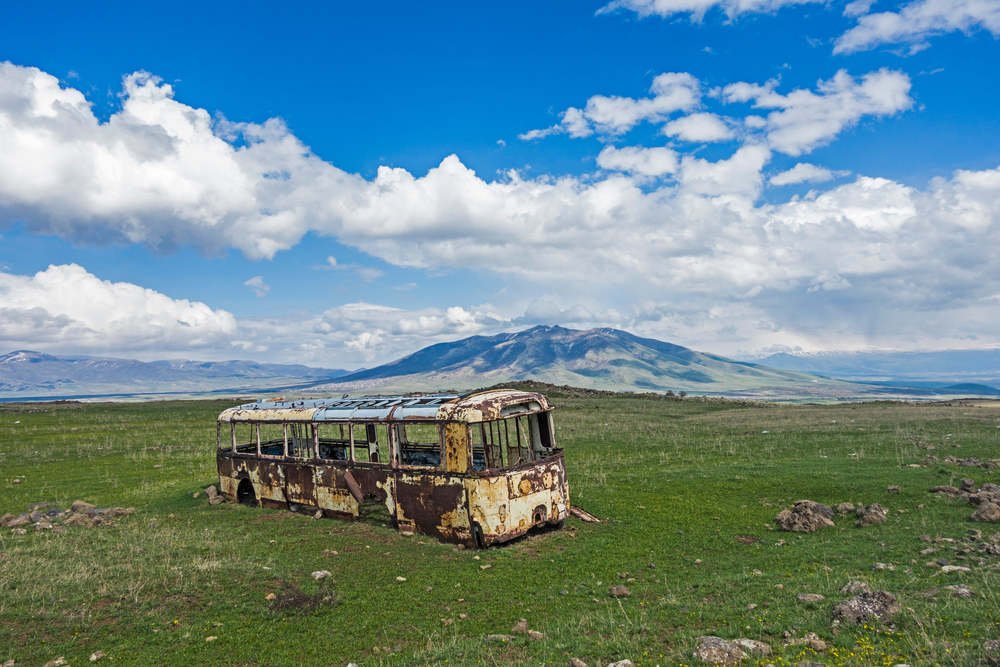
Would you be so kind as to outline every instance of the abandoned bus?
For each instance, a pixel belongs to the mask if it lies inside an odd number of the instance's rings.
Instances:
[[[556,447],[550,404],[543,395],[512,390],[496,390],[467,395],[373,397],[288,401],[277,399],[246,404],[222,411],[217,422],[219,489],[225,498],[256,506],[283,508],[293,504],[320,510],[328,517],[357,518],[361,502],[382,502],[398,530],[422,532],[444,541],[480,548],[517,538],[535,526],[562,524],[570,508],[563,452]]]

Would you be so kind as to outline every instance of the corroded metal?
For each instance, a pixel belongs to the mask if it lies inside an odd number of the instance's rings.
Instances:
[[[319,509],[329,517],[358,518],[362,502],[383,503],[397,529],[422,532],[446,542],[483,546],[505,542],[541,525],[559,525],[571,512],[563,451],[556,448],[549,415],[552,408],[545,397],[535,393],[501,390],[463,396],[405,397],[262,402],[225,410],[220,416],[218,468],[222,496],[274,508],[295,505]],[[237,444],[234,436],[222,424],[306,423],[321,429],[332,423],[344,425],[351,438],[354,460],[317,459],[314,446],[311,458],[258,455],[256,443]],[[440,426],[441,465],[401,465],[395,425],[416,421]],[[482,448],[476,467],[471,429],[480,429],[484,422],[498,422],[508,433],[524,433],[525,440],[507,444],[516,465],[483,468]],[[374,423],[384,423],[387,442],[379,442],[381,462],[368,462],[369,444],[377,438]],[[531,417],[531,433],[513,424],[515,419]]]

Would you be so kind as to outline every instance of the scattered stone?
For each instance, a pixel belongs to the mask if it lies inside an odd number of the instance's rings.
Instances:
[[[400,582],[404,582],[408,580],[406,578],[401,576],[397,576],[396,579],[396,580]]]
[[[734,665],[747,657],[746,653],[736,644],[714,636],[703,636],[698,638],[698,644],[694,652],[694,657],[704,662],[716,665]]]
[[[27,532],[27,530],[23,528],[15,528],[11,530],[11,531],[13,535],[25,535]]]
[[[731,643],[748,653],[762,656],[771,654],[772,651],[770,646],[763,642],[757,640],[745,638],[740,638],[732,641]]]
[[[980,488],[981,493],[983,491],[995,493],[1000,493],[1000,485],[992,483],[984,483]]]
[[[976,488],[975,481],[972,479],[967,478],[962,480],[960,491],[971,493],[975,492]]]
[[[889,622],[894,614],[901,610],[901,606],[893,595],[886,591],[875,591],[862,593],[839,603],[832,609],[832,620],[835,625],[844,622],[859,624],[870,621],[873,617],[883,622]]]
[[[25,513],[8,520],[6,524],[7,527],[12,528],[18,528],[33,524],[29,514]]]
[[[619,661],[607,664],[607,667],[635,667],[633,662],[628,659],[624,659]]]
[[[827,566],[823,566],[823,567],[819,569],[824,572],[831,573],[834,571],[833,568]]]
[[[49,522],[44,520],[39,522],[35,525],[35,531],[47,530],[51,530],[54,525]]]
[[[992,665],[1000,664],[1000,640],[985,640],[982,646],[982,649],[985,654],[987,664],[994,664]]]
[[[609,595],[616,598],[629,597],[631,594],[630,590],[626,586],[620,585],[615,585],[610,587],[609,591]]]
[[[20,479],[15,479],[11,482],[15,485],[18,485],[22,483],[22,480]]]
[[[14,659],[10,659],[1,664],[0,667],[14,667],[15,665],[15,661]]]
[[[220,495],[209,498],[209,505],[215,506],[221,504],[225,502],[225,498]],[[322,510],[318,510],[317,513],[320,516],[314,516],[315,519],[322,518]]]
[[[860,507],[855,511],[858,518],[855,525],[858,527],[867,527],[876,524],[884,524],[888,513],[887,509],[876,503],[874,503],[866,507]]]
[[[871,569],[880,570],[886,570],[895,571],[895,565],[891,564],[881,563],[877,562],[871,566]]]
[[[948,574],[958,572],[969,572],[972,570],[970,568],[962,566],[949,565],[945,565],[941,567],[941,573]]]
[[[855,510],[855,506],[849,502],[844,502],[846,503],[841,503],[836,506],[836,511],[841,514],[847,514]]]
[[[79,500],[77,500],[72,503],[71,508],[72,512],[82,512],[84,513],[96,509],[95,505]]]
[[[43,667],[61,667],[67,664],[66,660],[61,656],[57,658],[46,663]]]
[[[757,608],[759,606],[756,604],[752,603],[747,605],[747,609],[749,610],[753,610]]]
[[[443,625],[446,626],[454,625],[454,619],[449,618],[447,619],[441,619]]]
[[[969,598],[975,596],[975,591],[967,586],[965,585],[953,585],[944,587],[945,590],[951,591],[951,597],[960,598]]]
[[[86,514],[74,514],[65,520],[64,523],[65,526],[76,525],[86,525],[89,519]]]
[[[932,548],[928,548],[919,552],[920,555],[930,555],[937,552],[937,549]]]
[[[497,634],[489,635],[485,638],[485,643],[508,643],[516,641],[516,637],[511,635]]]
[[[310,574],[314,580],[319,580],[331,576],[331,572],[324,570],[319,571],[315,571]]]
[[[514,634],[526,634],[528,630],[528,623],[526,618],[522,618],[512,627],[511,632]]]
[[[527,634],[531,640],[536,641],[540,641],[544,639],[544,635],[540,632],[535,630],[529,630]]]
[[[463,612],[459,614],[459,618],[463,620],[468,618],[468,614]]]
[[[107,523],[101,516],[94,516],[85,526],[89,528],[97,527],[103,525]]]
[[[574,657],[575,658],[570,658],[569,663],[568,662],[569,667],[589,667],[586,663],[579,659]]]
[[[834,510],[828,506],[808,500],[798,500],[792,510],[784,510],[775,517],[774,522],[778,524],[779,531],[794,532],[810,533],[822,527],[835,527],[832,518]]]
[[[15,518],[15,515],[7,513],[0,519],[0,527],[6,526],[8,522]]]
[[[1000,521],[1000,505],[990,502],[982,502],[971,517],[973,521],[982,522],[996,522]]]
[[[102,651],[98,650],[90,655],[89,660],[91,662],[95,662],[103,658],[107,655]]]
[[[277,599],[277,595],[273,593],[269,593],[266,597],[265,599],[269,601],[272,601]]]
[[[210,499],[215,497],[218,495],[218,491],[215,485],[212,485],[205,489],[205,493]]]
[[[930,542],[931,540],[930,536],[925,534],[923,534],[918,536],[918,540],[919,540],[923,542]]]
[[[961,493],[959,489],[953,486],[947,485],[943,485],[941,486],[935,486],[929,489],[928,493],[942,493],[950,497],[954,497]]]
[[[200,494],[199,492],[195,492],[192,494],[192,498],[197,498],[201,495]]]
[[[897,485],[890,485],[887,489],[887,493],[896,493],[896,494],[900,493],[900,487]]]
[[[207,642],[211,642],[216,640],[217,638],[217,636],[208,636],[210,637],[206,637],[205,641]]]
[[[807,603],[813,603],[822,601],[826,599],[825,596],[818,594],[804,593],[798,595],[797,598],[800,602]]]

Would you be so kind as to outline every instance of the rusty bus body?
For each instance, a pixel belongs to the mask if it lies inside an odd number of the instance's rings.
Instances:
[[[383,503],[397,529],[424,533],[445,541],[479,548],[508,541],[539,525],[561,525],[570,509],[563,451],[556,447],[550,404],[543,395],[512,390],[496,390],[469,395],[374,397],[288,401],[260,401],[228,409],[220,413],[217,430],[219,487],[224,498],[249,504],[283,509],[293,504],[320,510],[328,517],[357,518],[362,502],[374,501]]]

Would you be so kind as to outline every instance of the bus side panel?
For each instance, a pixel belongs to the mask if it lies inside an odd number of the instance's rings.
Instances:
[[[239,472],[239,465],[242,461],[234,460],[231,456],[217,455],[217,467],[219,478],[219,493],[229,501],[237,501],[237,489],[241,478]]]
[[[286,486],[285,491],[288,502],[311,506],[318,506],[315,485],[315,466],[303,463],[284,463],[283,466]]]
[[[465,489],[462,478],[435,473],[422,474],[418,472],[401,471],[396,474],[396,519],[398,528],[412,530],[434,536],[445,542],[468,542],[471,536]]]
[[[357,518],[359,514],[359,505],[348,489],[344,476],[347,471],[343,468],[332,466],[317,466],[315,470],[315,489],[317,505],[328,515],[346,518]]]

